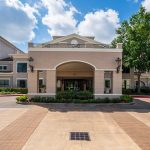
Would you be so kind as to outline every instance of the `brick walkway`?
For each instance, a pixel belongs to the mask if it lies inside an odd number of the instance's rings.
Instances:
[[[48,111],[48,109],[43,107],[37,106],[35,106],[32,108],[27,112],[19,118],[2,130],[0,132],[0,150],[20,150],[24,145],[30,136],[34,131],[44,117]]]
[[[143,150],[150,150],[150,127],[149,127],[129,114],[126,112],[115,112],[110,114],[112,117],[123,130],[128,134],[139,147]]]

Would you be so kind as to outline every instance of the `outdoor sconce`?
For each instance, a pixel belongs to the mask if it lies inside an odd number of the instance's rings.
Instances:
[[[31,65],[29,65],[31,73],[32,72],[34,72],[34,67]]]
[[[29,57],[28,60],[29,62],[33,62],[33,58],[31,57]]]
[[[117,69],[117,73],[121,72],[120,71],[121,65],[121,59],[119,57],[115,60],[117,64],[117,68],[115,69]]]
[[[31,72],[34,72],[34,68],[32,64],[31,66],[31,62],[33,62],[33,58],[31,57],[28,58],[29,63],[29,67]]]

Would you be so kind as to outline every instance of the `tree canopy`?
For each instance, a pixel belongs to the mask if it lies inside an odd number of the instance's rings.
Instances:
[[[127,21],[122,22],[121,26],[118,28],[117,33],[118,36],[112,41],[112,46],[115,47],[116,45],[116,43],[123,43],[123,64],[128,67],[133,68],[135,68],[136,72],[138,76],[139,85],[140,87],[140,77],[141,73],[145,72],[150,70],[150,12],[147,12],[144,7],[141,7],[140,10]]]

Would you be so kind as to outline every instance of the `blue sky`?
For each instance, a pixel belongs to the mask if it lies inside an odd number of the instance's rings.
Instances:
[[[51,40],[53,35],[67,35],[73,33],[78,33],[81,35],[90,35],[95,36],[96,40],[105,43],[110,43],[115,36],[116,36],[115,31],[123,20],[128,20],[130,16],[137,12],[140,6],[142,5],[150,12],[150,0],[87,0],[38,0],[0,0],[0,35],[12,42],[23,51],[27,52],[27,45],[28,41],[32,41],[36,43],[45,42]]]

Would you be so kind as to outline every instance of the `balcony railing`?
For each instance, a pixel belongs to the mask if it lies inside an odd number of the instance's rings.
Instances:
[[[44,44],[32,43],[28,43],[28,47],[31,48],[105,48],[105,47],[109,48],[109,46],[107,45],[93,44],[70,44],[66,43],[52,44]]]

